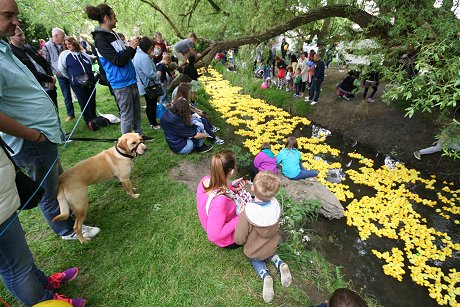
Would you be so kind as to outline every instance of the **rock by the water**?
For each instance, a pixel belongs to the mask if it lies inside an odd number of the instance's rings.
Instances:
[[[287,198],[297,203],[301,203],[308,199],[318,200],[321,204],[321,209],[319,213],[329,219],[339,219],[344,216],[344,208],[334,194],[327,189],[327,188],[315,179],[311,181],[307,180],[291,180],[280,174],[281,186],[285,189]],[[197,162],[191,162],[187,160],[182,162],[176,167],[171,170],[171,175],[174,179],[187,185],[192,191],[196,191],[197,186],[202,177],[209,174],[209,159],[202,159]]]
[[[287,198],[297,203],[301,203],[308,199],[318,200],[321,204],[321,209],[319,213],[329,219],[341,219],[344,215],[344,209],[341,203],[329,189],[315,179],[311,180],[291,180],[282,175],[279,175],[281,182],[281,186],[285,189]]]

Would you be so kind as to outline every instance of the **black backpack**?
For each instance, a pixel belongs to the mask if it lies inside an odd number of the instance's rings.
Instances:
[[[108,119],[102,116],[99,116],[91,120],[87,123],[88,127],[91,131],[96,131],[103,127],[109,126],[111,123]]]

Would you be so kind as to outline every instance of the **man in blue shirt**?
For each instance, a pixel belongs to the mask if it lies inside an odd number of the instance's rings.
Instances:
[[[13,158],[17,165],[27,170],[28,175],[37,182],[41,182],[50,169],[49,173],[43,184],[45,192],[39,204],[40,209],[48,223],[55,233],[65,239],[77,239],[73,229],[74,219],[60,222],[52,222],[53,218],[60,214],[59,207],[56,196],[59,174],[63,171],[58,158],[57,144],[64,142],[64,135],[61,129],[56,107],[43,88],[28,68],[17,58],[13,54],[9,45],[4,41],[0,39],[0,130],[2,138],[14,152]],[[11,22],[11,15],[8,11],[1,16],[6,20],[0,23],[0,36],[13,36],[17,26]],[[84,226],[84,237],[94,237],[100,229]],[[7,2],[14,2],[14,0],[7,0]]]

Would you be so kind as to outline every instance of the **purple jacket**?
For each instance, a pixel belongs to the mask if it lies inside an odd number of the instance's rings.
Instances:
[[[271,171],[275,174],[278,174],[278,172],[275,155],[268,149],[264,149],[256,155],[253,163],[255,168],[259,171],[267,170]]]

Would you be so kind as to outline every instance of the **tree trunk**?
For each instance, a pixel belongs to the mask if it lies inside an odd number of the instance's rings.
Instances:
[[[255,34],[234,39],[213,42],[201,55],[201,61],[195,66],[200,67],[205,67],[209,66],[216,53],[224,49],[229,49],[244,45],[253,44],[257,44],[272,38],[303,25],[319,20],[332,17],[341,17],[346,18],[358,24],[365,32],[368,37],[376,37],[384,39],[388,37],[388,30],[390,25],[382,22],[377,23],[380,19],[354,6],[348,5],[328,5],[297,16],[283,24],[274,27],[264,32],[255,33]]]

